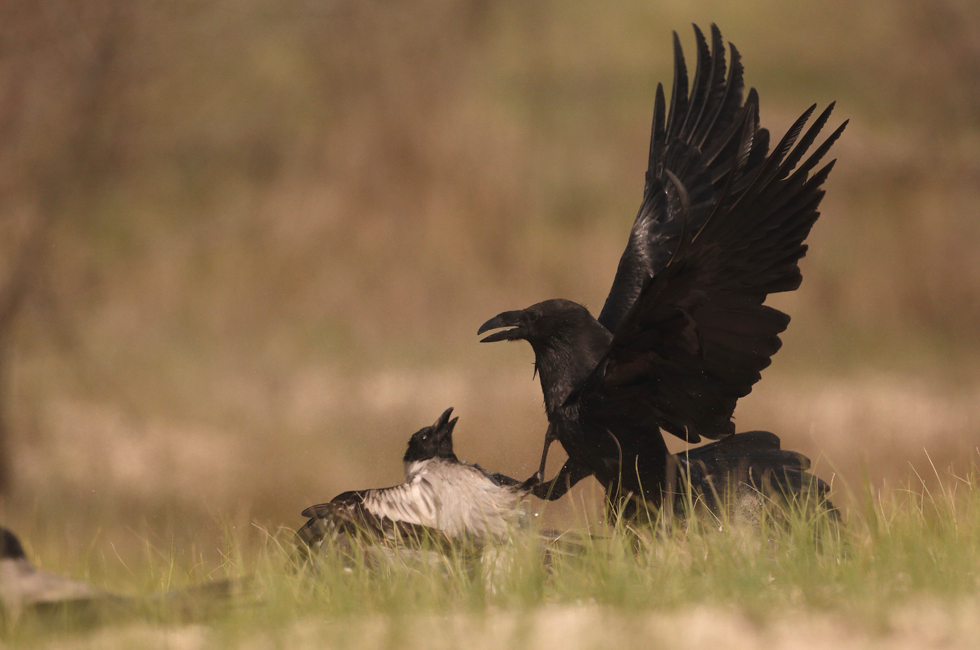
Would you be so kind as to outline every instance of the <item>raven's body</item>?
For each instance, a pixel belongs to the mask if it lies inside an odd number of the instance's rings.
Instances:
[[[643,496],[654,507],[660,506],[667,479],[668,451],[662,435],[653,435],[626,419],[591,422],[582,415],[580,403],[568,399],[574,388],[585,383],[600,361],[612,338],[611,334],[580,305],[567,300],[551,300],[531,308],[539,307],[542,312],[561,314],[567,336],[550,337],[546,342],[531,341],[535,354],[535,367],[542,386],[549,423],[549,438],[558,440],[570,458],[562,470],[562,476],[549,486],[549,498],[558,499],[572,483],[592,474],[611,494],[620,491]],[[622,468],[637,468],[638,471],[623,471]],[[540,486],[535,493],[542,495]]]
[[[503,538],[521,519],[520,501],[528,492],[514,480],[459,460],[453,452],[452,433],[457,419],[448,419],[453,409],[447,409],[433,426],[423,428],[412,436],[404,458],[405,482],[397,486],[345,492],[328,502],[308,508],[301,513],[311,519],[297,532],[301,554],[308,548],[317,548],[329,535],[366,536],[376,540],[441,542],[464,541],[480,543],[486,540]]]
[[[482,340],[528,340],[534,351],[549,424],[538,480],[542,478],[549,443],[557,439],[570,457],[555,480],[535,488],[535,495],[556,498],[575,482],[593,474],[604,486],[613,504],[633,513],[639,496],[654,510],[664,505],[665,494],[678,491],[675,467],[707,469],[699,475],[719,476],[732,466],[732,450],[740,450],[749,478],[803,472],[809,463],[803,456],[781,451],[776,436],[734,436],[732,416],[737,399],[747,394],[781,344],[779,337],[790,317],[763,304],[768,294],[797,289],[801,280],[798,262],[806,252],[804,241],[817,217],[822,185],[834,163],[813,171],[843,128],[843,124],[807,159],[803,158],[831,114],[828,107],[793,147],[813,109],[807,111],[770,153],[768,132],[758,125],[758,97],[753,89],[743,103],[742,66],[736,49],[731,45],[731,66],[726,70],[725,49],[718,29],[713,27],[711,49],[695,26],[698,48],[697,67],[690,94],[684,57],[675,33],[675,77],[669,115],[662,88],[658,86],[644,195],[611,290],[597,319],[579,304],[565,300],[549,300],[518,311],[505,312],[486,322],[478,332],[509,327]],[[669,454],[661,430],[691,442],[729,438],[702,452],[693,449],[679,462]],[[694,490],[713,489],[725,481],[710,481]],[[797,484],[795,480],[779,480],[783,487]]]

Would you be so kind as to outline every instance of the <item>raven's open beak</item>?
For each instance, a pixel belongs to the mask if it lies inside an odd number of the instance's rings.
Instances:
[[[484,323],[479,329],[477,333],[479,335],[490,330],[511,327],[514,329],[503,330],[492,334],[482,339],[481,342],[493,342],[505,340],[518,340],[524,338],[526,334],[525,330],[520,326],[524,315],[524,311],[511,311],[501,313]]]

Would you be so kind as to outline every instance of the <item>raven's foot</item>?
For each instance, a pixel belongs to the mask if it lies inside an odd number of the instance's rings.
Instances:
[[[522,491],[534,492],[537,497],[536,490],[541,487],[542,477],[540,473],[536,473],[519,485]]]

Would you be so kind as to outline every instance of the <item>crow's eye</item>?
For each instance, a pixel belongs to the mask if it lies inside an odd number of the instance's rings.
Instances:
[[[422,441],[426,441],[428,437],[427,435],[423,435],[421,438]]]

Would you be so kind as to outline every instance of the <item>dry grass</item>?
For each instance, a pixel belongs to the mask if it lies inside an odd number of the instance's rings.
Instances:
[[[188,556],[185,549],[160,547],[146,540],[147,554],[116,591],[146,593],[227,576],[252,576],[247,598],[193,619],[151,614],[149,623],[134,619],[113,619],[101,626],[60,628],[53,619],[7,621],[3,638],[8,647],[250,648],[255,647],[391,648],[396,647],[550,647],[585,648],[670,643],[683,648],[710,645],[738,648],[775,647],[970,647],[980,624],[976,611],[980,573],[976,543],[980,509],[976,470],[964,476],[939,475],[935,490],[916,484],[900,492],[882,493],[866,486],[864,501],[852,509],[846,527],[836,527],[823,516],[791,512],[786,526],[765,523],[753,531],[696,519],[659,531],[633,533],[592,524],[599,537],[574,544],[578,552],[554,556],[547,571],[541,564],[541,547],[520,535],[501,551],[504,560],[474,565],[454,555],[433,563],[406,555],[343,568],[342,559],[326,551],[316,578],[288,569],[289,534],[270,535],[258,529],[228,530],[220,560]],[[92,558],[76,562],[65,571],[81,577],[101,574]]]

